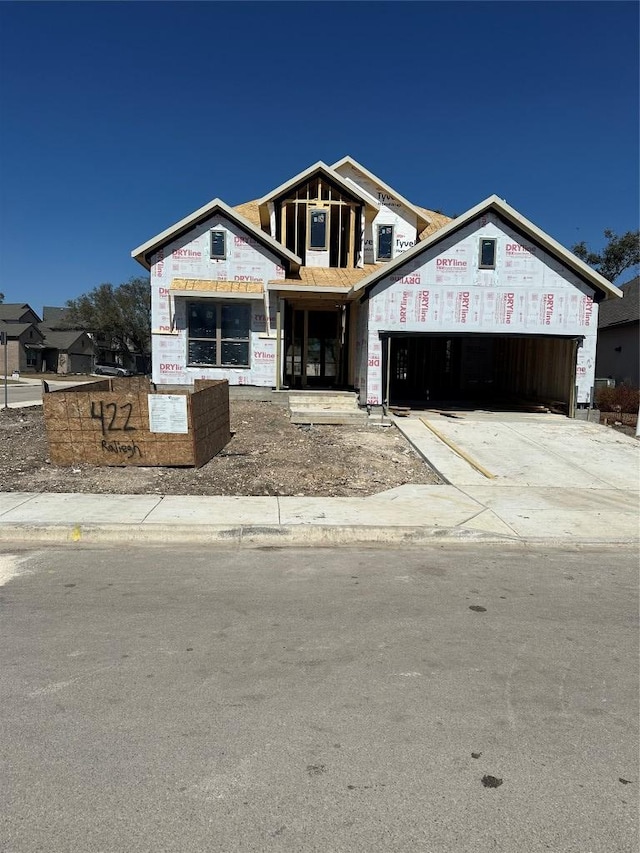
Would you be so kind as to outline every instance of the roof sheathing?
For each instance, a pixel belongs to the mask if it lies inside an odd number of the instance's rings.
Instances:
[[[590,286],[606,296],[622,297],[622,292],[598,273],[570,252],[497,196],[493,195],[450,222],[406,251],[383,267],[364,279],[352,288],[350,295],[362,290],[367,290],[391,272],[459,230],[478,217],[492,209],[496,212],[518,231],[560,260]]]
[[[235,209],[230,207],[220,199],[216,198],[207,204],[133,250],[130,255],[147,269],[151,269],[149,258],[154,251],[197,225],[217,212],[221,213],[237,225],[250,233],[263,245],[279,257],[288,261],[293,268],[298,268],[302,263],[301,259],[254,224]]]

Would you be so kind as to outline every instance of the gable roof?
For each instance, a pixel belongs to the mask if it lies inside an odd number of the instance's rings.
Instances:
[[[414,205],[394,189],[351,157],[347,155],[332,165],[330,169],[335,170],[343,165],[349,165],[360,172],[387,192],[415,214],[418,219],[418,233],[430,225],[430,221],[429,217],[425,215],[425,210]],[[353,183],[350,179],[346,179],[348,183]]]
[[[0,303],[0,320],[7,321],[20,322],[21,318],[25,313],[30,312],[37,317],[38,317],[37,313],[26,303]]]
[[[302,263],[301,259],[251,222],[235,209],[230,207],[218,197],[149,240],[139,246],[131,252],[131,256],[149,271],[150,267],[149,257],[158,248],[164,245],[216,213],[220,212],[241,228],[253,235],[256,239],[277,256],[286,261],[295,268],[299,267]]]
[[[36,324],[27,322],[20,322],[0,320],[0,331],[5,332],[8,339],[12,339],[20,337],[24,332],[31,329],[36,331],[39,337],[43,337]]]
[[[272,201],[281,196],[294,187],[319,172],[323,172],[331,181],[347,194],[358,199],[366,206],[375,210],[379,209],[379,205],[364,191],[353,182],[348,182],[321,160],[314,164],[288,180],[258,200],[262,227],[269,227],[269,219],[268,202]]]
[[[496,195],[492,195],[447,224],[365,278],[352,288],[351,295],[370,287],[394,270],[403,265],[429,248],[436,245],[484,213],[494,210],[504,219],[559,260],[595,289],[606,296],[622,296],[622,292],[594,270]]]
[[[40,330],[44,335],[44,339],[43,343],[48,347],[64,351],[70,349],[81,337],[86,336],[89,341],[91,340],[85,331],[78,330],[62,331],[40,326]]]
[[[640,321],[640,277],[637,277],[621,286],[623,298],[618,300],[607,300],[599,305],[598,327],[602,328]]]

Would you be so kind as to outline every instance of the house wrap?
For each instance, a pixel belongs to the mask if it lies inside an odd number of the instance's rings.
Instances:
[[[590,401],[593,387],[599,301],[620,296],[620,291],[495,195],[454,219],[414,204],[349,156],[329,166],[318,162],[257,200],[232,208],[217,198],[131,252],[150,273],[152,297],[152,346],[153,382],[188,386],[197,378],[227,379],[231,384],[296,389],[354,388],[363,406],[522,400],[561,403],[569,413]]]

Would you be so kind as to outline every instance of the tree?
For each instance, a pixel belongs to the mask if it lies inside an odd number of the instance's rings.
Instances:
[[[601,252],[592,252],[583,241],[572,247],[572,253],[591,266],[605,278],[613,283],[625,270],[640,265],[640,231],[631,231],[619,236],[609,229],[603,231],[607,242]]]
[[[150,311],[151,303],[149,278],[135,277],[116,287],[109,283],[102,284],[87,293],[67,302],[67,324],[75,324],[94,335],[98,339],[106,341],[110,347],[129,357],[136,353],[148,355],[150,347]]]
[[[4,298],[4,294],[2,293],[0,293],[0,303],[3,303]]]

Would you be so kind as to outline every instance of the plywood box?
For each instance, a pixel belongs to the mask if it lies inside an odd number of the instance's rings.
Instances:
[[[43,394],[43,409],[51,463],[66,466],[81,462],[109,466],[135,466],[200,467],[221,451],[231,438],[228,382],[224,380],[196,380],[193,392],[155,386],[145,377],[107,379]]]

